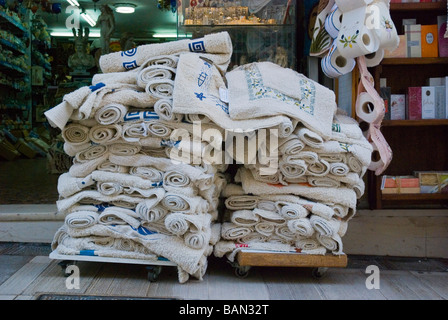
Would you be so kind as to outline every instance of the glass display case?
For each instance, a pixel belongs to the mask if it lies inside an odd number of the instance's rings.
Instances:
[[[233,45],[233,54],[229,70],[239,65],[252,62],[265,61],[270,61],[292,69],[296,69],[297,63],[296,32],[297,28],[296,15],[296,0],[183,0],[178,6],[178,38],[190,37],[199,38],[206,34],[224,31],[229,32]]]

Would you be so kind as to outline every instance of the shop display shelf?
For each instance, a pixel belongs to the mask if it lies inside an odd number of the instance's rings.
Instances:
[[[0,61],[0,71],[5,73],[11,76],[18,77],[22,77],[26,75],[27,73],[27,71],[19,67],[5,61]]]
[[[1,46],[5,46],[8,50],[9,49],[14,52],[14,53],[23,55],[26,53],[24,49],[16,45],[5,39],[1,39],[0,37],[0,44]]]
[[[13,33],[22,35],[26,33],[27,33],[27,29],[21,24],[19,23],[2,11],[0,11],[0,25],[1,25],[3,29],[7,29]]]
[[[421,120],[383,120],[382,125],[382,126],[386,126],[390,127],[395,126],[401,126],[405,127],[410,126],[441,126],[448,125],[448,119],[423,119]]]
[[[442,10],[446,9],[446,2],[441,1],[439,2],[431,2],[401,3],[391,3],[390,6],[390,10],[393,11],[425,11]]]
[[[435,65],[433,64],[439,65],[443,65],[448,64],[448,57],[423,57],[419,58],[384,58],[381,63],[383,65]]]

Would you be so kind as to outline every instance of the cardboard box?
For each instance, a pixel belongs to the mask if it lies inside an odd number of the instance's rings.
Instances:
[[[408,90],[407,101],[408,99],[407,106],[407,113],[408,117],[406,117],[410,120],[421,120],[422,118],[422,88],[420,87],[409,87]]]
[[[22,154],[31,159],[36,157],[37,153],[33,148],[29,146],[23,138],[20,138],[18,142],[15,146],[16,150],[20,152]]]
[[[422,87],[421,91],[422,97],[421,99],[422,103],[422,119],[435,119],[436,117],[436,112],[435,107],[436,103],[435,98],[435,87],[429,86],[425,86],[427,87]]]
[[[435,113],[436,119],[446,119],[447,117],[446,108],[447,110],[446,91],[446,87],[444,86],[435,86]]]
[[[420,187],[421,193],[439,193],[439,174],[436,172],[415,172],[416,176],[418,176],[420,183]]]
[[[0,139],[0,156],[7,160],[11,161],[16,159],[16,158],[20,157],[20,153],[16,150],[12,144],[11,144],[6,140],[2,139],[1,141]]]
[[[391,101],[390,105],[391,115],[391,120],[405,120],[406,118],[406,95],[404,94],[391,94]]]
[[[412,176],[389,176],[385,175],[382,179],[382,183],[381,188],[383,194],[391,194],[395,193],[404,194],[411,194],[420,193],[420,185],[419,178]]]
[[[411,194],[420,193],[420,185],[419,178],[418,178],[414,176],[399,176],[401,177],[397,177],[397,182],[399,190],[399,193],[404,194]]]
[[[421,26],[420,24],[416,24],[414,25],[405,25],[405,31],[407,47],[407,57],[422,57],[421,31]]]
[[[421,25],[421,56],[424,57],[438,57],[439,54],[438,49],[438,26],[436,25]]]
[[[437,17],[438,25],[438,49],[439,57],[448,57],[448,38],[445,38],[444,35],[446,31],[447,27],[447,16],[445,15],[443,16],[439,16]]]
[[[386,49],[384,51],[384,58],[406,58],[407,56],[407,42],[406,35],[399,35],[399,39],[400,39],[399,45],[395,50],[391,51],[390,51]]]
[[[389,87],[381,87],[380,90],[380,95],[381,97],[384,101],[385,110],[385,114],[384,119],[387,120],[391,120],[391,110],[390,106],[391,102],[391,88]]]
[[[394,194],[398,193],[398,186],[396,180],[396,178],[397,177],[384,175],[382,178],[382,180],[381,189],[383,194]]]
[[[448,172],[442,172],[444,173],[440,173],[440,192],[443,193],[448,193]]]

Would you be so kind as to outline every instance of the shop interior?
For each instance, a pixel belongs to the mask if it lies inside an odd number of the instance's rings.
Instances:
[[[297,26],[307,24],[308,34],[315,20],[304,21],[305,11],[316,7],[317,1],[313,2],[313,6],[301,3],[292,11],[284,1],[274,1],[256,14],[249,14],[247,5],[241,1],[230,4],[219,1],[199,1],[195,13],[170,0],[147,1],[135,0],[128,3],[112,3],[100,0],[42,1],[5,0],[0,2],[1,77],[0,88],[0,137],[1,141],[0,174],[1,204],[16,204],[53,203],[58,199],[57,188],[57,177],[71,166],[72,159],[64,153],[60,130],[52,128],[45,117],[44,112],[60,103],[64,95],[90,83],[93,75],[101,72],[98,64],[99,58],[107,52],[128,50],[144,44],[159,43],[188,38],[195,38],[208,33],[229,30],[234,44],[234,52],[230,68],[247,62],[273,60],[293,69],[304,71],[307,67],[305,60],[301,58],[309,46],[309,38],[297,30]],[[250,30],[245,30],[243,25],[251,25]]]

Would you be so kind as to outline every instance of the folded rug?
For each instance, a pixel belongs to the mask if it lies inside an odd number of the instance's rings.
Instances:
[[[138,228],[141,223],[138,218],[140,217],[132,210],[113,206],[107,208],[99,215],[98,219],[98,223],[109,225],[127,224],[134,228]]]
[[[243,65],[225,74],[229,84],[229,114],[232,119],[250,119],[268,116],[285,115],[303,123],[304,125],[318,133],[322,137],[327,138],[331,137],[331,127],[336,108],[334,92],[311,80],[291,69],[283,68],[271,62],[260,62]]]
[[[185,174],[179,171],[171,170],[173,171],[168,171],[164,173],[163,182],[163,187],[168,191],[185,193],[186,192],[191,196],[197,195],[197,189],[194,185],[190,178]],[[185,189],[192,190],[190,191],[184,190]]]
[[[194,249],[201,249],[207,247],[209,243],[211,235],[211,231],[209,228],[208,230],[194,233],[192,232],[187,232],[184,236],[184,241],[187,246]]]
[[[174,81],[169,79],[152,79],[146,82],[146,84],[145,91],[150,95],[158,99],[163,99],[172,98],[173,93],[174,89]]]
[[[150,261],[157,261],[157,256],[140,244],[131,240],[125,239],[115,239],[109,236],[88,236],[77,238],[72,237],[68,235],[66,226],[65,225],[57,231],[57,238],[53,239],[51,246],[53,250],[57,250],[58,254],[73,255],[91,255],[107,257],[145,260]]]
[[[85,211],[76,211],[68,214],[65,218],[65,224],[68,226],[72,228],[86,228],[93,225],[97,223],[99,218],[99,213],[95,211],[87,211],[83,210]]]
[[[310,237],[314,234],[314,230],[309,219],[307,218],[301,218],[297,219],[292,219],[287,221],[287,226],[291,232],[297,235],[304,237]]]
[[[293,155],[282,155],[282,160],[286,162],[291,162],[295,160],[304,160],[307,165],[315,163],[319,161],[319,157],[318,154],[312,151],[304,150],[303,150],[298,153]]]
[[[129,168],[125,166],[122,166],[111,163],[109,160],[107,160],[99,165],[98,164],[97,170],[110,172],[115,173],[127,173],[129,172]]]
[[[278,209],[274,201],[269,200],[265,200],[262,198],[261,197],[258,201],[258,203],[256,206],[258,209],[275,212],[279,213],[278,210]],[[257,196],[253,196],[251,197],[256,197],[258,200],[258,197]]]
[[[79,229],[67,228],[67,234],[73,237],[77,238],[89,236],[103,236],[112,237],[116,239],[132,240],[132,241],[140,244],[156,255],[161,256],[175,263],[181,271],[198,278],[202,279],[207,267],[207,260],[204,255],[206,248],[200,249],[193,249],[185,245],[184,241],[178,237],[174,236],[170,236],[154,232],[147,228],[142,226],[136,229],[128,225],[105,225],[97,224],[90,227]],[[183,277],[178,281],[186,282],[188,277],[185,280],[185,274],[182,273]],[[52,247],[57,248],[57,243]]]
[[[243,120],[232,120],[229,115],[228,105],[225,98],[221,101],[220,88],[222,93],[227,88],[221,73],[214,65],[201,58],[202,55],[190,54],[182,54],[179,60],[175,82],[173,96],[173,112],[183,114],[203,114],[224,129],[231,130],[255,130],[263,128],[276,128],[280,137],[285,137],[292,133],[297,123],[292,121],[286,116],[261,117],[256,119],[250,118]]]
[[[195,167],[182,163],[177,163],[166,158],[161,158],[153,157],[146,155],[142,154],[138,154],[126,156],[123,156],[111,154],[109,157],[110,161],[116,164],[127,166],[150,166],[164,172],[172,170],[177,170],[181,172],[186,174],[195,184],[200,190],[204,190],[210,188],[213,183],[213,175],[205,173],[201,170]]]
[[[295,239],[297,236],[296,232],[291,231],[287,224],[283,225],[281,225],[275,226],[274,230],[274,234],[280,239],[289,243],[293,243]]]
[[[111,124],[109,125],[98,125],[91,128],[89,132],[89,137],[92,142],[98,144],[103,144],[105,145],[113,143],[122,137],[122,126],[117,124]]]
[[[291,135],[285,138],[280,138],[278,141],[278,152],[283,155],[296,155],[300,153],[304,147],[305,146],[303,142],[299,139],[297,135],[293,134],[291,134]]]
[[[325,176],[330,172],[330,165],[327,161],[320,159],[320,160],[313,163],[310,163],[307,167],[307,174],[314,176],[324,177]]]
[[[148,189],[153,189],[155,184],[151,181],[137,176],[124,173],[114,173],[104,171],[94,170],[91,175],[93,180],[100,182],[112,182],[117,183],[124,187],[128,187],[128,186],[137,188]],[[164,194],[163,190],[159,193],[163,195]]]
[[[348,116],[341,113],[340,109],[338,109],[336,114],[333,120],[332,130],[333,140],[339,140],[340,138],[361,139],[363,138],[363,134],[358,122],[353,118]]]
[[[196,121],[198,121],[202,123],[208,123],[211,121],[206,115],[200,114],[185,114],[185,121],[190,122],[188,123],[193,123]]]
[[[69,168],[69,172],[71,176],[76,177],[85,177],[96,169],[99,165],[107,160],[109,156],[109,150],[107,146],[99,145],[93,145],[87,149],[76,154],[73,160],[73,165]]]
[[[168,214],[168,210],[161,205],[157,204],[156,203],[155,205],[153,201],[143,201],[139,203],[138,203],[135,209],[136,213],[139,215],[141,219],[150,223],[159,221],[162,219]]]
[[[253,226],[259,222],[260,220],[260,216],[256,215],[253,210],[238,210],[231,213],[230,221],[236,225],[239,226],[244,226],[249,227]]]
[[[119,103],[115,103],[113,104],[109,104],[102,107],[95,113],[95,119],[99,124],[106,125],[120,123],[124,121],[125,115],[129,112],[129,107],[123,105]]]
[[[215,245],[214,250],[214,255],[217,257],[222,257],[226,254],[229,261],[233,262],[237,253],[244,249],[245,250],[260,250],[268,252],[296,252],[292,246],[288,244],[277,242],[279,243],[265,242],[252,242],[241,245],[236,244],[232,241],[221,240]]]
[[[90,174],[84,177],[78,178],[80,177],[73,177],[67,172],[61,174],[58,178],[57,188],[58,192],[61,197],[66,198],[82,190],[94,186],[95,182]]]
[[[326,248],[336,255],[340,255],[344,254],[343,251],[343,244],[341,238],[338,234],[336,234],[332,236],[327,236],[317,233],[316,236],[317,240]]]
[[[274,234],[276,225],[270,222],[265,221],[261,221],[254,225],[254,230],[269,240],[270,240],[272,235]]]
[[[108,148],[110,155],[123,156],[131,156],[135,155],[139,153],[142,147],[139,145],[133,144],[133,145],[125,143],[114,143],[116,144],[109,145]]]
[[[102,194],[108,196],[114,196],[119,195],[123,193],[123,187],[121,184],[114,182],[98,182],[97,185],[97,190]]]
[[[148,180],[152,182],[162,182],[163,184],[163,172],[155,168],[147,166],[143,167],[130,167],[129,170],[129,174],[137,176]]]
[[[229,63],[233,50],[231,38],[227,32],[221,32],[207,35],[202,38],[175,41],[157,44],[142,45],[130,50],[102,55],[99,62],[102,73],[106,73],[129,70],[147,63],[148,59],[160,56],[173,55],[177,55],[181,53],[192,52],[197,52],[211,60],[224,72],[225,72]],[[158,59],[166,59],[166,57],[161,57]]]
[[[154,110],[160,118],[162,120],[173,122],[181,122],[183,118],[183,114],[177,114],[173,112],[172,101],[172,99],[159,99],[154,105]]]
[[[341,221],[336,219],[332,219],[328,220],[316,215],[311,215],[310,219],[309,219],[312,226],[318,233],[324,236],[331,237],[336,234],[338,234],[339,229],[341,224]]]
[[[152,66],[148,66],[139,70],[137,74],[137,83],[140,87],[145,88],[148,82],[155,80],[165,79],[174,80],[176,72],[176,69],[174,68],[162,65],[154,65]]]
[[[209,203],[201,197],[197,196],[192,196],[192,197],[180,194],[176,194],[169,192],[165,194],[165,195],[161,202],[162,205],[169,210],[176,212],[189,213],[194,214],[207,213],[209,209]]]
[[[303,176],[306,174],[308,166],[306,162],[303,160],[298,159],[296,160],[286,160],[286,161],[282,159],[282,160],[279,161],[279,169],[280,171],[283,175],[286,180],[291,179],[295,179]]]
[[[311,186],[316,187],[339,188],[341,186],[341,182],[328,177],[329,176],[307,176],[307,181]]]
[[[68,156],[73,157],[78,153],[83,151],[87,149],[92,146],[90,139],[88,140],[90,141],[84,144],[76,145],[70,144],[72,143],[65,142],[63,146],[64,151]]]
[[[232,223],[228,222],[224,222],[223,224],[222,222],[221,234],[223,239],[230,240],[235,240],[251,233],[252,229],[248,227],[242,226],[238,226]]]
[[[94,110],[94,114],[103,107],[110,104],[120,103],[120,104],[138,109],[143,109],[152,108],[159,98],[150,95],[141,88],[137,86],[134,86],[129,88],[122,88],[105,94],[99,104],[95,106]]]
[[[197,214],[193,215],[189,214],[185,214],[178,212],[174,212],[167,215],[164,220],[165,225],[168,231],[176,235],[181,236],[188,232],[193,233],[199,233],[210,229],[211,220],[211,216],[207,214]]]
[[[245,195],[234,195],[236,196],[231,196],[225,199],[225,205],[228,209],[233,210],[249,210],[253,209],[258,206],[257,205],[259,198],[255,196]]]
[[[321,148],[324,142],[324,139],[318,134],[307,128],[303,127],[299,127],[293,132],[295,132],[300,140],[306,145],[312,148],[317,149]]]
[[[309,213],[307,209],[306,209],[301,205],[284,201],[277,201],[276,203],[275,201],[275,206],[279,215],[286,220],[295,219],[305,218]]]
[[[60,199],[56,201],[56,205],[58,210],[58,213],[63,214],[73,206],[80,203],[89,204],[98,203],[96,204],[105,203],[111,203],[118,206],[131,207],[135,207],[136,204],[145,200],[157,203],[157,199],[152,199],[148,200],[141,197],[134,197],[122,194],[117,196],[106,196],[95,190],[86,190],[78,192],[70,197],[64,199]],[[120,202],[120,205],[116,204],[116,203]],[[129,206],[124,206],[127,204]]]
[[[304,237],[306,238],[301,238],[296,240],[295,245],[297,248],[305,250],[312,250],[317,249],[322,246],[321,245],[319,241],[314,237]]]
[[[256,195],[277,194],[292,194],[302,196],[317,201],[325,203],[339,203],[351,208],[356,208],[356,194],[352,189],[346,188],[332,188],[312,187],[308,185],[295,184],[283,185],[270,185],[255,180],[251,172],[245,168],[238,168],[239,174],[235,178],[239,177],[241,181],[243,189],[247,194],[251,193]]]
[[[339,176],[346,176],[350,170],[350,168],[345,164],[341,162],[332,162],[334,163],[330,163],[330,169],[329,173]]]
[[[65,142],[69,143],[74,146],[85,145],[85,144],[90,142],[89,132],[90,128],[80,124],[75,123],[71,123],[65,127],[62,131],[61,134]]]

